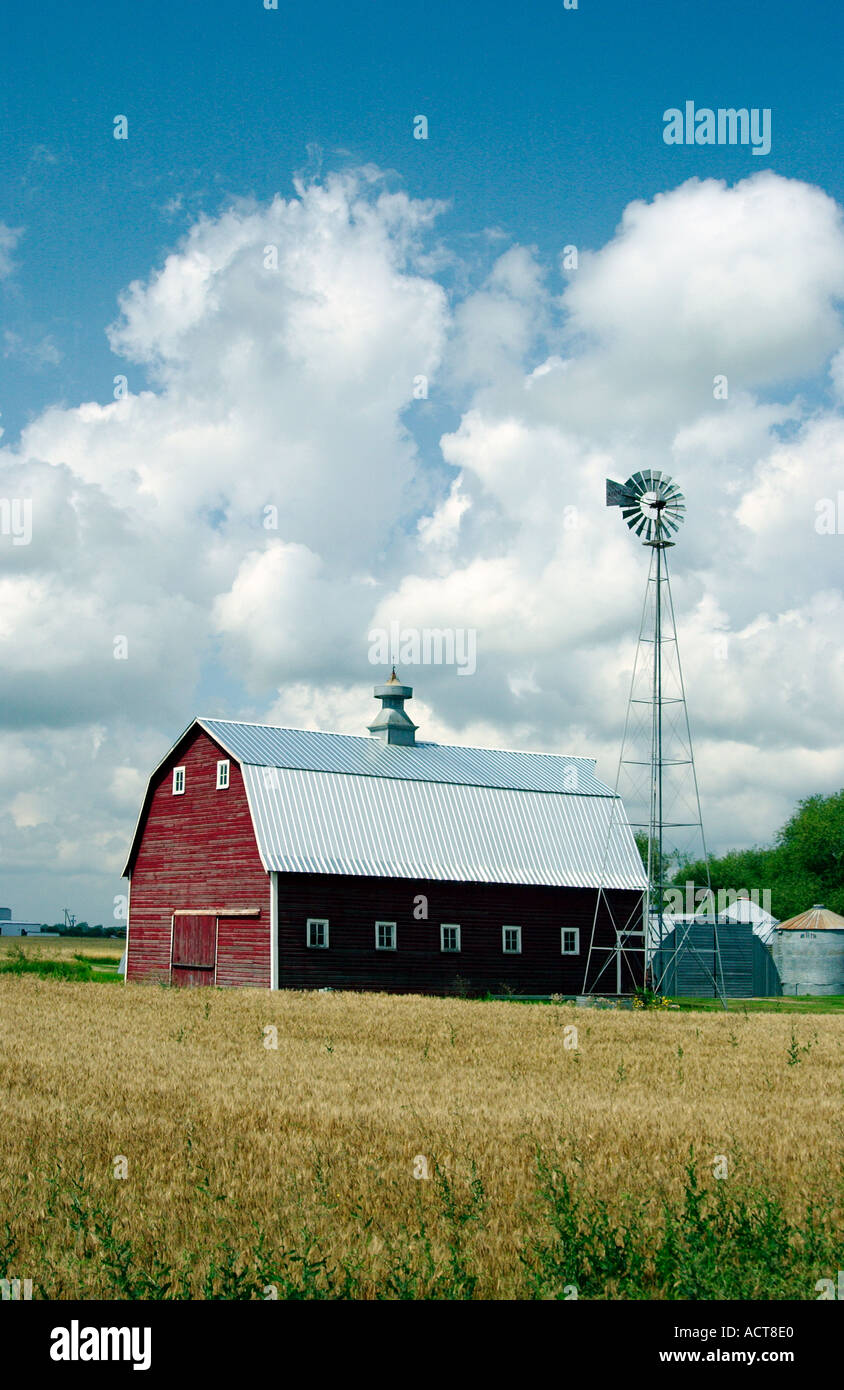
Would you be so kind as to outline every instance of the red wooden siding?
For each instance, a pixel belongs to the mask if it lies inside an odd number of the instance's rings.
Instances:
[[[132,872],[128,938],[127,979],[132,980],[170,979],[171,917],[181,909],[204,910],[219,918],[216,982],[220,984],[248,984],[270,986],[270,880],[259,858],[239,764],[231,760],[229,789],[216,790],[217,761],[227,755],[203,730],[194,728],[156,775]],[[185,766],[185,794],[172,795],[172,767]],[[254,909],[261,915],[246,918],[226,917],[225,912]]]
[[[258,918],[239,919],[220,917],[218,923],[218,945],[217,984],[223,986],[257,986],[268,987],[270,982],[269,933],[269,908]]]
[[[333,987],[408,993],[501,992],[509,989],[524,994],[581,993],[596,903],[596,890],[479,884],[330,875],[279,874],[279,986],[301,988]],[[608,894],[616,923],[623,925],[642,899],[638,892],[613,891]],[[325,950],[306,947],[306,924],[308,917],[329,919],[329,946]],[[378,919],[397,923],[397,950],[384,952],[375,948],[375,923]],[[461,926],[461,952],[446,953],[440,951],[440,925],[453,922]],[[502,951],[502,926],[522,927],[522,953],[510,955]],[[580,955],[562,956],[560,934],[562,926],[580,929]],[[605,903],[602,907],[596,940],[606,945],[616,939]],[[603,994],[616,992],[615,961],[597,987]],[[413,918],[416,895],[427,897],[428,920]],[[623,967],[622,990],[629,990],[633,983],[629,970]],[[594,957],[590,976],[594,975],[607,957]]]

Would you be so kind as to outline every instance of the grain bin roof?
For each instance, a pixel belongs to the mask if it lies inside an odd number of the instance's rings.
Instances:
[[[844,931],[844,918],[821,905],[815,905],[810,909],[796,916],[779,923],[776,931]]]

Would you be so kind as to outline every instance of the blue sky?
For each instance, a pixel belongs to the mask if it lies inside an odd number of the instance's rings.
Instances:
[[[103,333],[116,314],[118,292],[156,266],[197,212],[213,214],[232,197],[290,195],[292,173],[373,163],[395,174],[413,196],[450,200],[442,231],[471,241],[492,227],[549,255],[563,242],[596,247],[609,238],[626,203],[659,192],[694,174],[736,179],[764,165],[842,196],[841,57],[844,17],[836,2],[804,7],[781,0],[639,3],[634,0],[583,0],[576,11],[557,3],[367,3],[286,4],[267,12],[258,0],[210,0],[192,8],[155,1],[123,8],[46,2],[37,6],[9,5],[0,19],[2,50],[20,58],[5,65],[1,94],[0,220],[25,228],[19,275],[1,291],[4,325],[28,345],[48,335],[62,360],[42,363],[6,357],[0,403],[7,444],[29,417],[51,401],[107,400],[117,366]],[[662,142],[662,112],[688,99],[702,106],[771,107],[773,142],[769,159],[754,157],[746,147],[673,148]],[[428,141],[412,139],[412,118],[421,112],[430,120]],[[129,117],[129,141],[112,139],[114,115]]]
[[[814,526],[818,507],[844,487],[844,249],[840,5],[769,3],[553,3],[299,4],[61,4],[51,1],[0,13],[0,427],[0,499],[32,499],[32,542],[19,546],[0,528],[0,899],[22,916],[54,919],[65,902],[89,920],[108,920],[147,774],[195,713],[362,733],[373,713],[368,631],[391,622],[477,632],[478,667],[471,681],[444,667],[407,671],[423,738],[595,756],[601,777],[614,780],[641,596],[643,558],[603,506],[603,479],[654,465],[676,472],[690,505],[673,572],[707,830],[714,849],[770,840],[800,797],[844,785],[841,539]],[[771,109],[772,148],[665,144],[662,113],[685,105]],[[279,274],[261,268],[265,242],[279,244]],[[427,399],[410,393],[418,372],[431,380]],[[129,398],[114,400],[114,375],[128,376]],[[729,397],[712,397],[717,373],[729,375]],[[114,117],[128,118],[129,140],[113,139]],[[560,254],[574,244],[582,261],[565,271]],[[279,509],[277,530],[262,525],[267,504]],[[428,118],[428,139],[413,139],[417,115]]]

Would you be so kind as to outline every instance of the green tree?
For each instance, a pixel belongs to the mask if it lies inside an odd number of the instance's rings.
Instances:
[[[760,896],[767,888],[771,895],[771,911],[780,921],[796,915],[819,902],[844,915],[844,794],[844,790],[827,796],[818,794],[802,800],[771,846],[729,851],[721,857],[709,856],[710,881],[714,891],[756,890]],[[680,887],[691,879],[697,888],[705,885],[705,866],[701,861],[679,867],[672,880]]]
[[[844,789],[830,796],[814,795],[800,802],[796,811],[779,834],[779,841],[789,858],[822,881],[837,885],[844,876]]]
[[[683,869],[683,862],[677,850],[670,854],[663,849],[661,881],[666,885],[675,881],[675,875]],[[647,871],[648,861],[648,850],[649,838],[648,834],[642,831],[636,831],[634,836],[643,865]],[[656,868],[657,850],[654,844],[653,858],[654,862],[654,878],[657,879]]]

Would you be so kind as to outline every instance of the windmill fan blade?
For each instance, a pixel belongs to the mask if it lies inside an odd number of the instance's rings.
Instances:
[[[629,484],[621,484],[607,478],[606,483],[606,506],[619,506],[628,505],[635,500],[635,496],[629,490]]]
[[[685,498],[670,476],[657,469],[647,469],[634,473],[623,485],[608,479],[606,485],[606,501],[608,506],[620,506],[624,520],[630,530],[646,544],[666,545],[674,543],[665,538],[677,533],[685,517]]]

